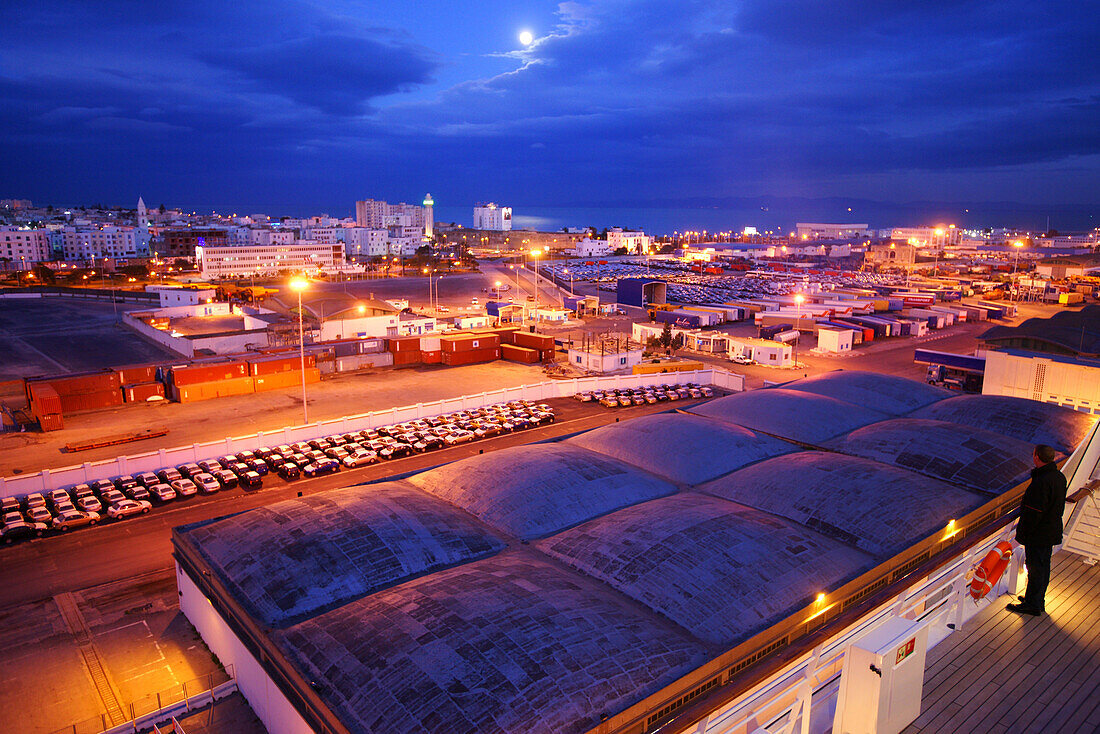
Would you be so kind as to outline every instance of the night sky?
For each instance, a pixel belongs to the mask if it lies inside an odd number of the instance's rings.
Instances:
[[[1095,203],[1100,186],[1100,9],[1093,3],[851,0],[747,0],[735,2],[599,0],[551,3],[530,0],[327,2],[284,0],[162,0],[158,2],[16,0],[7,2],[0,29],[0,197],[30,198],[39,204],[132,204],[140,192],[151,205],[348,214],[356,198],[418,201],[425,191],[451,206],[493,199],[519,206],[617,205],[706,197],[858,197],[881,201],[1017,201],[1082,206]],[[536,41],[525,49],[517,38],[529,29]]]

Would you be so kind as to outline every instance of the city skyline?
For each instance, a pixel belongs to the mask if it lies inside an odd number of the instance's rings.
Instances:
[[[5,139],[6,195],[41,201],[129,202],[136,191],[159,203],[325,211],[363,195],[397,201],[431,190],[440,202],[506,201],[516,206],[571,206],[706,197],[849,197],[882,201],[1006,201],[1087,207],[1100,187],[1100,137],[1091,121],[1100,97],[1089,46],[1090,10],[1074,5],[926,3],[898,10],[855,1],[819,7],[791,0],[783,3],[746,2],[735,7],[644,2],[484,3],[457,12],[444,4],[270,3],[261,5],[200,3],[143,13],[122,2],[86,6],[56,1],[14,10],[0,35],[10,52],[0,69],[0,128]],[[528,47],[518,41],[523,29],[534,35]]]

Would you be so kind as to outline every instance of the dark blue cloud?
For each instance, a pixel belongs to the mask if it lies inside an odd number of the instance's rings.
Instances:
[[[169,0],[154,13],[138,2],[44,2],[17,8],[0,32],[0,158],[11,194],[58,201],[130,200],[139,188],[177,202],[346,211],[359,196],[408,199],[430,189],[438,199],[458,203],[491,198],[529,204],[755,194],[888,197],[896,191],[931,200],[958,191],[969,200],[1046,197],[1081,203],[1094,201],[1100,184],[1099,65],[1095,64],[1094,34],[1100,10],[1075,1],[878,2],[874,0],[744,0],[736,4],[685,0],[580,0],[557,5],[557,27],[537,29],[538,41],[525,51],[485,47],[511,70],[444,88],[433,79],[455,77],[468,62],[453,50],[454,4],[438,3],[406,26],[407,7],[393,0],[364,5],[352,0],[321,6],[297,0],[227,2]],[[490,0],[462,10],[462,31],[496,39],[503,8],[515,18],[520,4]]]

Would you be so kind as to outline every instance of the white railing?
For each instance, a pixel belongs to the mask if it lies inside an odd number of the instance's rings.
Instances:
[[[685,372],[576,378],[567,380],[553,380],[361,414],[241,436],[171,448],[55,469],[47,469],[34,474],[0,478],[0,497],[16,496],[36,492],[46,492],[59,488],[122,475],[149,472],[267,446],[305,441],[328,435],[378,428],[382,426],[515,400],[543,400],[571,396],[578,392],[600,389],[629,388],[673,382],[696,382],[736,392],[744,390],[744,376],[716,369]]]
[[[769,734],[809,734],[812,709],[815,722],[831,722],[847,647],[890,618],[899,617],[926,623],[929,630],[928,647],[932,647],[963,627],[964,623],[1002,594],[1016,594],[1020,585],[1022,549],[1016,547],[1008,569],[983,601],[975,602],[968,592],[971,569],[1000,541],[1013,539],[1015,521],[975,545],[930,576],[917,580],[904,591],[745,693],[690,727],[670,729],[685,734],[750,734],[765,731]]]

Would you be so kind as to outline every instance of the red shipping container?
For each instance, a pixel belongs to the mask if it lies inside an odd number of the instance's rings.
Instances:
[[[388,339],[388,351],[395,353],[409,351],[420,351],[420,336],[412,337],[397,337]]]
[[[515,345],[533,349],[545,350],[554,348],[554,339],[551,335],[534,334],[522,331],[517,331],[514,336],[513,342]]]
[[[54,377],[34,378],[26,382],[28,401],[30,397],[30,389],[32,385],[43,384],[50,384],[59,395],[72,395],[99,392],[110,390],[117,390],[122,386],[118,373],[114,371],[108,372],[101,372],[79,373]]]
[[[494,348],[468,351],[452,352],[444,351],[442,355],[442,364],[450,366],[455,366],[471,364],[492,361],[500,358],[501,352],[500,348]]]
[[[239,378],[248,376],[248,364],[242,361],[236,361],[214,364],[172,368],[172,383],[181,386]]]
[[[420,352],[423,364],[442,364],[442,350],[433,350],[429,351],[425,350]]]
[[[38,416],[53,414],[60,414],[62,411],[61,400],[56,390],[50,384],[35,384],[30,389],[31,395],[31,399],[30,403],[33,415]]]
[[[133,385],[149,383],[156,380],[156,365],[137,365],[116,368],[120,378],[121,385]]]
[[[477,351],[489,349],[498,349],[500,345],[500,337],[496,334],[465,334],[457,336],[445,336],[440,339],[441,347],[443,352],[458,352]]]
[[[59,413],[39,415],[39,420],[42,432],[46,432],[64,429],[63,428],[63,416]]]
[[[69,414],[77,412],[94,410],[121,405],[124,400],[120,388],[109,391],[60,396],[63,414]]]
[[[532,364],[540,362],[540,354],[538,350],[530,349],[513,345],[505,344],[501,346],[501,355],[503,359],[516,362]]]
[[[290,371],[301,371],[301,354],[293,355],[281,355],[251,359],[248,361],[250,374],[254,377],[275,374]],[[308,369],[316,366],[316,354],[305,354],[305,365]]]
[[[259,392],[292,387],[299,387],[302,383],[302,371],[293,371],[283,372],[260,376],[253,378],[255,392]],[[320,369],[315,367],[307,367],[305,374],[305,381],[308,384],[320,382]]]
[[[393,353],[394,361],[394,366],[409,366],[416,365],[421,363],[421,351],[402,351]]]
[[[226,379],[189,385],[175,388],[173,395],[181,403],[190,402],[239,395],[250,394],[255,391],[254,380],[250,377]]]
[[[147,401],[150,397],[165,397],[164,384],[154,381],[136,384],[125,385],[122,389],[124,398],[127,403]]]

